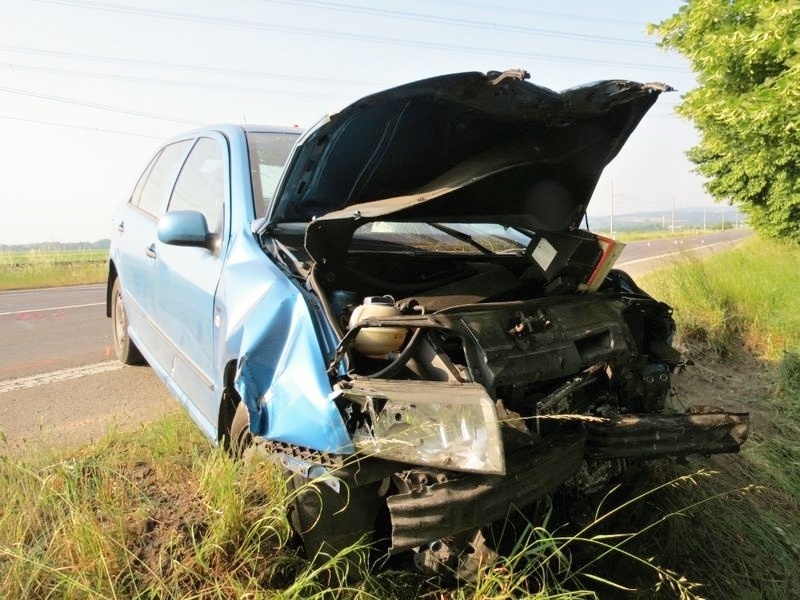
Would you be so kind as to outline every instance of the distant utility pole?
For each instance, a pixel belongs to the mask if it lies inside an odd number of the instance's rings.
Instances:
[[[609,237],[615,240],[614,235],[613,221],[614,213],[614,192],[613,179],[611,180],[610,199],[610,208],[609,231]]]
[[[675,196],[673,193],[672,200],[672,208],[671,221],[671,225],[670,229],[673,234],[675,231]]]

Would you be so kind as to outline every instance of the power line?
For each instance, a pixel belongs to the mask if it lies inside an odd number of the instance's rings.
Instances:
[[[531,35],[608,44],[647,47],[653,47],[651,43],[644,41],[610,37],[520,26],[494,22],[478,21],[449,17],[442,17],[434,15],[393,10],[381,9],[343,4],[318,0],[261,0],[265,2],[295,6],[304,6],[334,11],[373,15],[395,19],[403,19],[421,22],[439,23],[448,25]]]
[[[462,6],[482,9],[491,8],[492,11],[498,11],[511,12],[517,14],[527,14],[539,17],[552,18],[575,21],[598,22],[621,25],[642,26],[641,22],[620,19],[572,14],[518,7],[499,5],[494,3],[487,5],[486,2],[479,2],[460,0],[426,0],[426,4],[430,4],[434,3],[441,4]]]
[[[163,69],[172,69],[184,72],[188,71],[240,76],[277,79],[292,81],[299,81],[328,84],[363,85],[374,85],[376,82],[317,77],[305,75],[301,76],[292,74],[275,73],[238,69],[231,67],[216,67],[149,61],[119,57],[99,56],[79,53],[38,49],[0,44],[0,51],[31,55],[55,57],[94,62]]]
[[[199,82],[116,74],[90,72],[79,70],[62,69],[55,67],[44,67],[10,64],[4,65],[0,64],[0,68],[21,71],[57,74],[94,79],[124,81],[176,87],[189,87],[219,90],[252,92],[278,94],[288,96],[334,98],[345,98],[341,95],[316,92],[285,90],[279,90],[221,83]]]
[[[156,113],[152,113],[119,107],[97,104],[71,98],[46,94],[25,90],[0,86],[0,92],[2,92],[36,98],[95,109],[114,112],[136,116],[181,123],[198,126],[202,124],[201,122],[168,116]]]
[[[276,25],[254,21],[247,21],[188,13],[110,4],[91,0],[35,0],[44,3],[155,18],[224,26],[297,35],[366,42],[382,45],[423,48],[477,54],[531,58],[538,60],[577,64],[593,64],[626,68],[655,69],[666,71],[683,72],[684,68],[659,65],[651,65],[609,60],[578,58],[548,54],[511,51],[501,49],[439,43],[428,41],[416,41],[363,34],[343,33],[285,25]]]
[[[162,140],[167,138],[131,132],[84,126],[59,122],[34,119],[10,116],[4,115],[0,115],[0,119],[10,120],[31,123],[85,130],[98,132],[109,133],[153,139]]]

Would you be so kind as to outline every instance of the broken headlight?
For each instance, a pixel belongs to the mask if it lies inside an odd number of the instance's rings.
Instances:
[[[354,444],[361,452],[387,459],[451,470],[495,474],[503,474],[505,470],[502,441],[495,407],[484,388],[476,384],[452,384],[448,383],[377,380],[353,382],[344,395],[359,404],[366,418],[353,434]]]

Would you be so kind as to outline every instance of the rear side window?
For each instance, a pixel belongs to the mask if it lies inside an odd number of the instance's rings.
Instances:
[[[192,140],[184,140],[165,146],[159,154],[145,173],[137,184],[132,200],[141,210],[158,217],[163,200],[173,180],[175,171],[182,161]]]
[[[223,209],[225,194],[225,182],[223,166],[223,153],[216,141],[209,138],[199,138],[180,172],[172,194],[168,211],[187,210],[199,211],[205,216],[210,234],[220,233],[223,222]]]

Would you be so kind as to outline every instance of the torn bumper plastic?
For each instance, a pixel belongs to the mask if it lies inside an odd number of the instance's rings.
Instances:
[[[745,413],[734,413],[699,407],[687,414],[667,415],[625,415],[602,422],[588,422],[582,431],[554,435],[543,438],[535,444],[517,449],[506,456],[506,476],[472,474],[387,498],[392,524],[391,552],[395,553],[479,527],[505,517],[516,508],[522,508],[553,491],[576,473],[585,459],[648,459],[660,457],[737,452],[749,433],[749,416]]]
[[[650,458],[696,454],[704,455],[737,452],[749,435],[749,414],[728,412],[712,407],[693,407],[685,414],[664,415],[654,414],[625,415],[607,422],[587,424],[588,436],[586,452],[587,457],[599,459],[620,458]]]
[[[586,438],[584,432],[577,432],[516,450],[506,457],[506,476],[478,475],[467,475],[461,478],[428,486],[418,491],[390,496],[387,501],[391,517],[392,535],[390,552],[394,553],[413,548],[447,536],[477,528],[507,516],[515,507],[522,508],[553,491],[580,468],[583,458]]]

